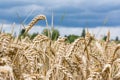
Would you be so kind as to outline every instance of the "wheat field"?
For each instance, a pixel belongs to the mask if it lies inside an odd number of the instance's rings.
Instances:
[[[59,37],[56,41],[52,41],[50,38],[44,35],[40,34],[36,36],[33,40],[26,36],[25,38],[20,38],[12,36],[12,34],[4,33],[0,33],[0,80],[120,80],[120,45],[113,41],[110,41],[110,32],[108,32],[106,41],[96,39],[93,35],[88,32],[87,31],[85,38],[80,38],[76,39],[73,43],[67,43],[65,37]],[[39,15],[33,19],[25,30],[25,34],[31,29],[38,20],[46,20],[46,17],[43,15]]]

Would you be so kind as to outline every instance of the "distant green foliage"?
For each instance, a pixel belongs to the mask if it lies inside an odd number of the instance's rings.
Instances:
[[[51,30],[45,29],[42,31],[42,35],[43,34],[46,36],[48,36],[50,31]]]
[[[49,33],[49,35],[52,41],[53,39],[54,41],[57,40],[60,35],[59,31],[56,29],[52,28],[51,30],[45,29],[42,31],[42,35],[43,34],[47,36],[48,36]],[[81,35],[82,36],[74,35],[75,34],[66,36],[64,37],[67,37],[67,42],[71,43],[75,41],[75,39],[76,39],[80,37],[85,37],[86,31],[85,33],[85,29],[83,29]],[[34,39],[38,34],[39,33],[27,34],[29,33],[25,34],[24,35],[25,29],[23,29],[20,31],[19,37],[20,38],[18,39],[25,38],[25,36],[29,37],[30,39]],[[119,37],[117,35],[116,38],[113,40],[116,41],[118,43],[120,43]],[[102,38],[105,42],[107,38],[107,36],[106,35]]]
[[[71,43],[75,41],[75,39],[79,38],[79,36],[77,35],[68,35],[70,36],[66,36],[68,40],[69,43]]]
[[[104,36],[103,39],[105,42],[107,38],[107,36]]]
[[[27,34],[29,33],[25,34],[24,35],[25,29],[23,29],[20,31],[19,38],[25,38],[25,36],[29,37],[30,39],[34,39],[34,36],[35,38],[38,34],[39,33]]]
[[[23,29],[20,31],[19,38],[23,37],[21,38],[23,38],[26,36],[24,35],[25,29]],[[28,33],[27,36],[29,36]]]
[[[34,39],[39,33],[33,33],[30,37],[30,39]]]
[[[20,33],[22,36],[24,34],[25,30],[26,29],[22,29]]]
[[[85,29],[83,29],[81,35],[81,37],[85,37],[86,34]]]
[[[60,35],[59,31],[57,29],[53,29],[52,31],[51,38],[53,40],[57,40],[57,39]]]
[[[117,37],[116,35],[115,41],[119,41],[118,35]]]
[[[50,35],[50,38],[53,40],[57,40],[57,39],[60,35],[59,31],[56,29],[52,29],[51,31],[47,29],[44,29],[42,32],[42,34],[46,35],[46,36]]]

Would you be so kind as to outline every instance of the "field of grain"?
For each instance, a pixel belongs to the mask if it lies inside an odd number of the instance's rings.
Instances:
[[[55,41],[53,41],[48,37],[44,35],[40,34],[38,35],[32,40],[28,37],[23,38],[13,37],[12,34],[2,33],[0,33],[0,80],[120,80],[120,44],[115,43],[114,41],[110,41],[110,32],[108,32],[106,41],[101,40],[97,40],[93,35],[88,32],[87,31],[85,38],[80,38],[76,39],[73,43],[67,43],[65,37],[60,37]],[[38,20],[46,20],[46,17],[43,15],[39,15],[33,19],[25,30],[25,34],[24,35],[29,31]]]

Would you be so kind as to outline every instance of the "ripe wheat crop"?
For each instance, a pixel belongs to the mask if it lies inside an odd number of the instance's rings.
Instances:
[[[10,34],[4,33],[0,33],[0,80],[120,80],[120,44],[118,44],[109,40],[110,36],[110,33],[108,33],[107,39],[106,41],[100,40],[98,40],[88,32],[87,31],[85,38],[80,38],[76,39],[73,43],[69,44],[70,43],[66,43],[66,38],[62,37],[58,38],[58,40],[54,41],[53,41],[48,37],[44,35],[40,34],[36,36],[33,40],[27,37],[19,39],[17,37],[15,38]],[[35,17],[28,26],[25,30],[26,34],[33,26],[38,20],[44,20],[47,18],[46,17],[42,15],[38,15],[40,16]]]

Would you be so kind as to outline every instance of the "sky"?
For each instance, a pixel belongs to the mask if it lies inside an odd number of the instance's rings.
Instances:
[[[120,11],[120,1],[118,0],[53,0],[55,1],[47,0],[0,0],[0,22],[7,23],[14,23],[12,22],[19,23],[24,22],[24,24],[28,24],[31,19],[35,16],[39,14],[43,14],[47,17],[49,24],[51,24],[51,20],[52,10],[54,14],[54,25],[68,26],[71,27],[84,27],[88,26],[90,27],[103,26],[105,25],[104,23],[106,20],[106,25],[107,25],[110,26],[116,26],[120,25],[120,15],[119,17]],[[24,20],[28,17],[28,18],[25,22]]]
[[[88,28],[93,29],[93,28],[97,29],[98,27],[110,29],[113,28],[114,30],[113,29],[114,33],[116,31],[113,27],[119,28],[120,24],[120,0],[0,0],[0,24],[10,24],[10,25],[14,23],[19,24],[23,24],[28,25],[29,22],[37,15],[42,14],[46,15],[48,22],[49,26],[51,25],[51,21],[52,11],[54,15],[54,25],[55,27],[71,29],[71,30],[75,28]],[[36,25],[43,26],[45,26],[45,21],[41,21],[36,24]],[[70,31],[66,33],[75,33],[74,31]],[[113,34],[118,36],[120,35],[118,31],[117,34]],[[102,30],[104,30],[103,28]]]

